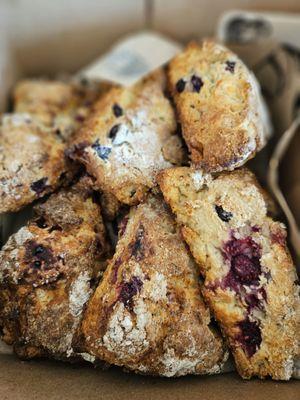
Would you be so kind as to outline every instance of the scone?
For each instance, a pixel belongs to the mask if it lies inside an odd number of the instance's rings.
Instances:
[[[234,356],[237,368],[242,377],[247,378],[254,376],[265,377],[270,376],[274,379],[289,380],[293,370],[293,362],[299,344],[296,337],[298,316],[296,311],[299,306],[299,288],[296,283],[296,271],[286,245],[286,231],[282,224],[274,221],[266,215],[266,204],[260,188],[253,174],[246,170],[223,173],[216,177],[204,174],[199,170],[182,167],[162,172],[159,177],[160,186],[166,200],[176,215],[178,223],[182,226],[182,234],[199,266],[204,279],[203,295],[220,325]]]
[[[158,171],[176,165],[180,165],[184,156],[183,144],[176,131],[176,123],[174,113],[169,101],[164,94],[165,77],[162,71],[159,71],[131,88],[114,88],[95,105],[93,113],[77,134],[73,146],[69,149],[68,154],[71,158],[84,164],[90,174],[96,178],[99,189],[115,196],[119,202],[129,205],[138,204],[149,190],[157,184],[155,178]]]
[[[81,330],[82,336],[77,342],[79,349],[111,364],[115,364],[140,373],[170,377],[192,374],[218,373],[227,357],[227,352],[220,336],[211,326],[210,315],[201,297],[196,266],[185,245],[170,213],[162,200],[150,197],[144,203],[132,208],[120,227],[119,240],[114,257],[109,264],[100,283],[88,305],[84,315]]]
[[[26,205],[52,191],[62,183],[66,176],[68,168],[64,154],[65,146],[59,138],[52,134],[51,130],[33,119],[29,114],[19,114],[4,114],[1,119],[0,126],[0,213],[16,211]]]
[[[75,187],[52,194],[48,200],[35,207],[36,215],[28,224],[10,237],[0,253],[0,326],[1,338],[8,344],[13,345],[16,354],[25,359],[46,356],[62,359],[72,358],[74,354],[71,343],[75,332],[79,324],[85,304],[91,295],[96,284],[103,265],[102,259],[107,251],[104,229],[99,206],[94,202],[88,185],[83,179]]]
[[[207,172],[230,170],[242,165],[265,145],[265,138],[268,133],[268,116],[264,107],[256,79],[239,58],[226,48],[211,41],[204,41],[201,46],[193,42],[170,62],[168,69],[168,84],[170,92],[174,99],[179,121],[182,126],[183,136],[191,154],[192,162]]]
[[[105,83],[97,84],[93,82],[84,82],[82,83],[74,81],[45,80],[41,79],[33,79],[31,80],[25,80],[21,81],[17,84],[13,94],[14,104],[14,111],[20,113],[28,113],[46,125],[54,129],[55,133],[66,140],[76,131],[89,114],[92,104],[104,93],[110,89],[111,85]]]

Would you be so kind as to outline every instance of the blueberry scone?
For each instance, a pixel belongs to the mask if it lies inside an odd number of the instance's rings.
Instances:
[[[77,344],[81,350],[109,363],[118,365],[142,374],[150,374],[170,377],[191,374],[218,373],[228,355],[220,336],[210,325],[210,315],[201,297],[196,266],[182,240],[173,218],[162,200],[150,197],[142,204],[131,209],[129,214],[121,223],[118,242],[115,255],[109,264],[100,283],[88,305],[84,315],[81,329],[82,335]]]
[[[76,136],[73,146],[69,149],[68,154],[71,158],[83,163],[90,174],[96,178],[99,189],[115,196],[119,202],[130,205],[137,204],[145,195],[148,190],[156,185],[155,177],[158,171],[176,165],[180,165],[184,156],[183,144],[176,131],[176,123],[174,113],[169,100],[164,96],[165,77],[162,71],[158,71],[141,82],[130,88],[114,88],[95,105],[93,112]]]
[[[53,80],[33,79],[20,81],[15,88],[13,96],[14,100],[14,111],[20,113],[28,113],[44,124],[54,129],[55,133],[66,140],[73,134],[87,117],[94,102],[104,93],[110,89],[111,85],[105,83],[99,84],[92,82],[84,82],[84,84],[74,81],[65,81]]]
[[[286,244],[286,231],[282,224],[274,221],[267,216],[264,196],[253,174],[246,170],[223,173],[214,178],[197,170],[182,167],[162,172],[159,177],[160,186],[166,200],[175,214],[178,222],[182,227],[182,234],[199,266],[204,279],[203,294],[230,345],[239,372],[244,379],[253,376],[265,377],[270,376],[274,379],[289,380],[293,370],[293,362],[299,344],[296,338],[299,302],[299,293],[296,281],[296,272]]]
[[[64,154],[65,146],[59,138],[51,134],[51,130],[35,120],[28,114],[16,114],[4,114],[0,122],[0,213],[18,210],[24,206],[52,191],[60,185],[66,177],[68,169]]]
[[[224,47],[211,41],[204,41],[201,46],[193,42],[170,62],[168,69],[168,84],[170,92],[174,99],[179,121],[182,126],[182,131],[191,155],[192,162],[208,172],[231,170],[243,164],[265,145],[265,138],[269,131],[268,117],[259,90],[258,84],[253,75],[236,55]]]
[[[85,304],[91,295],[104,263],[103,259],[107,250],[106,239],[99,206],[93,201],[92,194],[84,179],[74,187],[51,195],[47,201],[35,207],[36,216],[28,224],[10,237],[0,253],[0,326],[1,338],[8,344],[13,345],[16,354],[25,359],[46,356],[64,359],[74,356],[71,344],[74,333],[78,327]]]

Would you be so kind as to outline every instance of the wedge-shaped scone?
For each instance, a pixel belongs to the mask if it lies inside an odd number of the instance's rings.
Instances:
[[[88,305],[83,319],[81,344],[86,352],[109,363],[125,367],[136,372],[170,377],[190,374],[218,373],[227,355],[221,338],[210,326],[210,315],[201,298],[198,280],[197,268],[183,242],[173,219],[162,200],[150,198],[146,202],[131,210],[128,217],[120,227],[120,237],[115,254],[106,271],[100,284]]]
[[[92,105],[100,95],[107,91],[112,85],[104,83],[98,84],[92,82],[83,84],[79,82],[52,80],[35,79],[31,80],[24,80],[19,82],[16,87],[13,94],[14,102],[14,111],[20,113],[28,113],[49,127],[54,128],[55,132],[65,140],[69,138],[82,123],[89,113]]]
[[[181,164],[184,154],[182,143],[176,132],[176,123],[174,113],[169,101],[164,95],[165,78],[162,71],[160,71],[131,88],[114,88],[95,105],[93,113],[80,130],[73,145],[68,153],[70,157],[83,163],[90,174],[96,178],[99,189],[114,195],[120,202],[130,205],[136,204],[145,196],[146,192],[156,184],[155,178],[158,171]]]
[[[10,237],[0,253],[0,330],[2,339],[8,344],[13,345],[16,353],[24,359],[46,356],[64,359],[74,356],[71,344],[75,332],[81,319],[83,309],[91,294],[103,266],[102,260],[107,248],[102,220],[99,206],[93,201],[91,192],[83,179],[74,187],[52,195],[46,202],[35,206],[36,217],[16,233]]]
[[[52,191],[62,183],[66,175],[68,169],[64,155],[64,150],[65,146],[59,138],[52,134],[51,130],[33,119],[29,114],[19,114],[5,114],[0,121],[0,213],[18,210],[24,206]]]
[[[286,234],[284,226],[266,216],[266,204],[261,190],[253,174],[246,170],[239,170],[229,173],[224,173],[214,178],[191,168],[176,168],[160,173],[159,182],[165,198],[176,215],[178,223],[182,226],[182,234],[199,266],[204,278],[203,294],[227,338],[236,362],[237,369],[243,378],[254,376],[265,377],[270,376],[274,379],[288,380],[292,373],[294,359],[298,344],[296,335],[299,318],[296,311],[299,304],[299,288],[296,283],[296,272],[286,245]]]
[[[191,158],[194,164],[208,172],[227,170],[231,170],[243,164],[265,145],[265,138],[269,129],[268,116],[260,94],[257,82],[252,74],[238,57],[230,51],[222,46],[211,41],[204,41],[201,46],[193,42],[181,53],[170,62],[168,69],[168,83],[170,92],[174,99],[184,138],[191,153]]]

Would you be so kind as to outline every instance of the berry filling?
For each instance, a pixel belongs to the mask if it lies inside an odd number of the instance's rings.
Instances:
[[[176,89],[178,93],[182,93],[184,91],[186,83],[183,79],[181,79],[177,81],[176,85]]]
[[[222,208],[222,206],[215,205],[215,209],[217,213],[219,218],[223,221],[225,222],[229,222],[229,221],[233,216],[234,215],[230,212],[226,211]]]
[[[201,78],[195,75],[194,74],[191,78],[191,83],[193,87],[193,91],[197,92],[198,93],[199,93],[203,85],[203,82]]]
[[[261,331],[259,327],[257,322],[248,320],[250,319],[246,317],[246,319],[238,323],[238,326],[241,332],[236,336],[237,341],[241,344],[244,350],[247,353],[248,357],[252,357],[255,353],[259,347],[262,341]]]
[[[232,61],[226,61],[226,65],[225,70],[228,71],[233,74],[234,72],[236,62]]]
[[[124,306],[130,310],[132,310],[133,306],[133,298],[141,289],[143,285],[142,280],[141,282],[140,278],[134,276],[129,282],[126,282],[121,285],[121,290],[119,295],[119,299],[124,305]]]
[[[96,152],[98,156],[99,157],[103,160],[105,161],[108,159],[110,152],[111,154],[111,149],[110,147],[102,146],[100,145],[99,140],[98,138],[95,143],[91,146]]]
[[[113,107],[113,112],[116,118],[117,116],[117,118],[123,115],[123,110],[118,104],[114,104]]]
[[[32,183],[30,187],[37,195],[39,195],[43,193],[47,187],[47,182],[48,178],[46,177],[44,177]]]
[[[131,245],[131,253],[133,257],[135,257],[136,260],[139,261],[143,259],[145,254],[144,253],[145,251],[143,243],[144,235],[144,227],[141,225],[138,230],[134,241]]]
[[[118,125],[114,125],[109,132],[108,136],[111,140],[112,138],[112,142],[114,140],[116,136],[120,126],[120,124],[116,124]]]

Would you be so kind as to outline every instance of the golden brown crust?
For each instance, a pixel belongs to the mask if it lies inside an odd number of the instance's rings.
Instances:
[[[182,126],[182,132],[191,153],[191,161],[208,172],[231,170],[243,164],[257,152],[264,144],[266,132],[266,128],[263,123],[262,107],[255,78],[237,56],[227,49],[211,41],[204,41],[201,46],[193,42],[170,62],[168,69],[168,78],[169,90],[174,98],[179,120]]]
[[[27,114],[5,114],[2,118],[0,128],[0,213],[16,211],[26,205],[52,191],[62,183],[66,175],[68,169],[66,160],[64,156],[64,145],[61,140],[53,135],[51,130],[38,122],[33,120],[31,116]]]
[[[84,346],[82,350],[109,363],[115,364],[140,373],[167,376],[177,376],[191,374],[218,373],[227,355],[220,336],[210,328],[210,317],[201,297],[196,267],[182,240],[179,232],[166,206],[161,199],[150,197],[145,203],[131,209],[129,215],[122,223],[120,229],[120,237],[115,254],[104,274],[103,278],[87,307],[82,324],[82,335],[79,346]]]
[[[160,186],[166,200],[176,215],[179,223],[182,227],[182,233],[205,278],[203,291],[205,298],[227,338],[233,353],[238,371],[245,378],[255,376],[286,380],[290,378],[293,370],[293,360],[297,353],[298,341],[296,337],[299,302],[299,294],[296,282],[296,272],[286,245],[286,235],[284,226],[266,216],[266,204],[260,188],[253,174],[246,170],[239,170],[229,173],[224,173],[214,178],[191,168],[175,168],[161,173],[159,177]]]
[[[12,344],[16,353],[23,358],[46,356],[65,359],[74,355],[71,343],[81,318],[82,311],[93,290],[95,284],[103,267],[103,258],[107,250],[105,235],[99,207],[93,200],[87,183],[84,179],[74,187],[52,195],[46,202],[37,206],[35,218],[8,239],[0,254],[0,324],[3,340],[8,344]]]
[[[69,152],[70,157],[81,162],[85,165],[89,173],[96,178],[99,189],[113,195],[122,203],[130,205],[136,204],[141,201],[149,189],[156,185],[155,177],[158,171],[181,163],[184,156],[183,146],[180,139],[176,134],[176,123],[174,113],[169,101],[164,95],[164,77],[162,70],[158,72],[131,88],[114,88],[95,105],[93,113],[77,134],[73,145]]]
[[[112,85],[104,83],[87,82],[84,84],[74,81],[69,82],[32,79],[33,80],[22,80],[16,85],[13,96],[14,98],[14,111],[20,113],[29,113],[33,117],[45,125],[54,129],[55,132],[65,140],[69,139],[87,117],[93,104],[99,97],[110,89]]]

